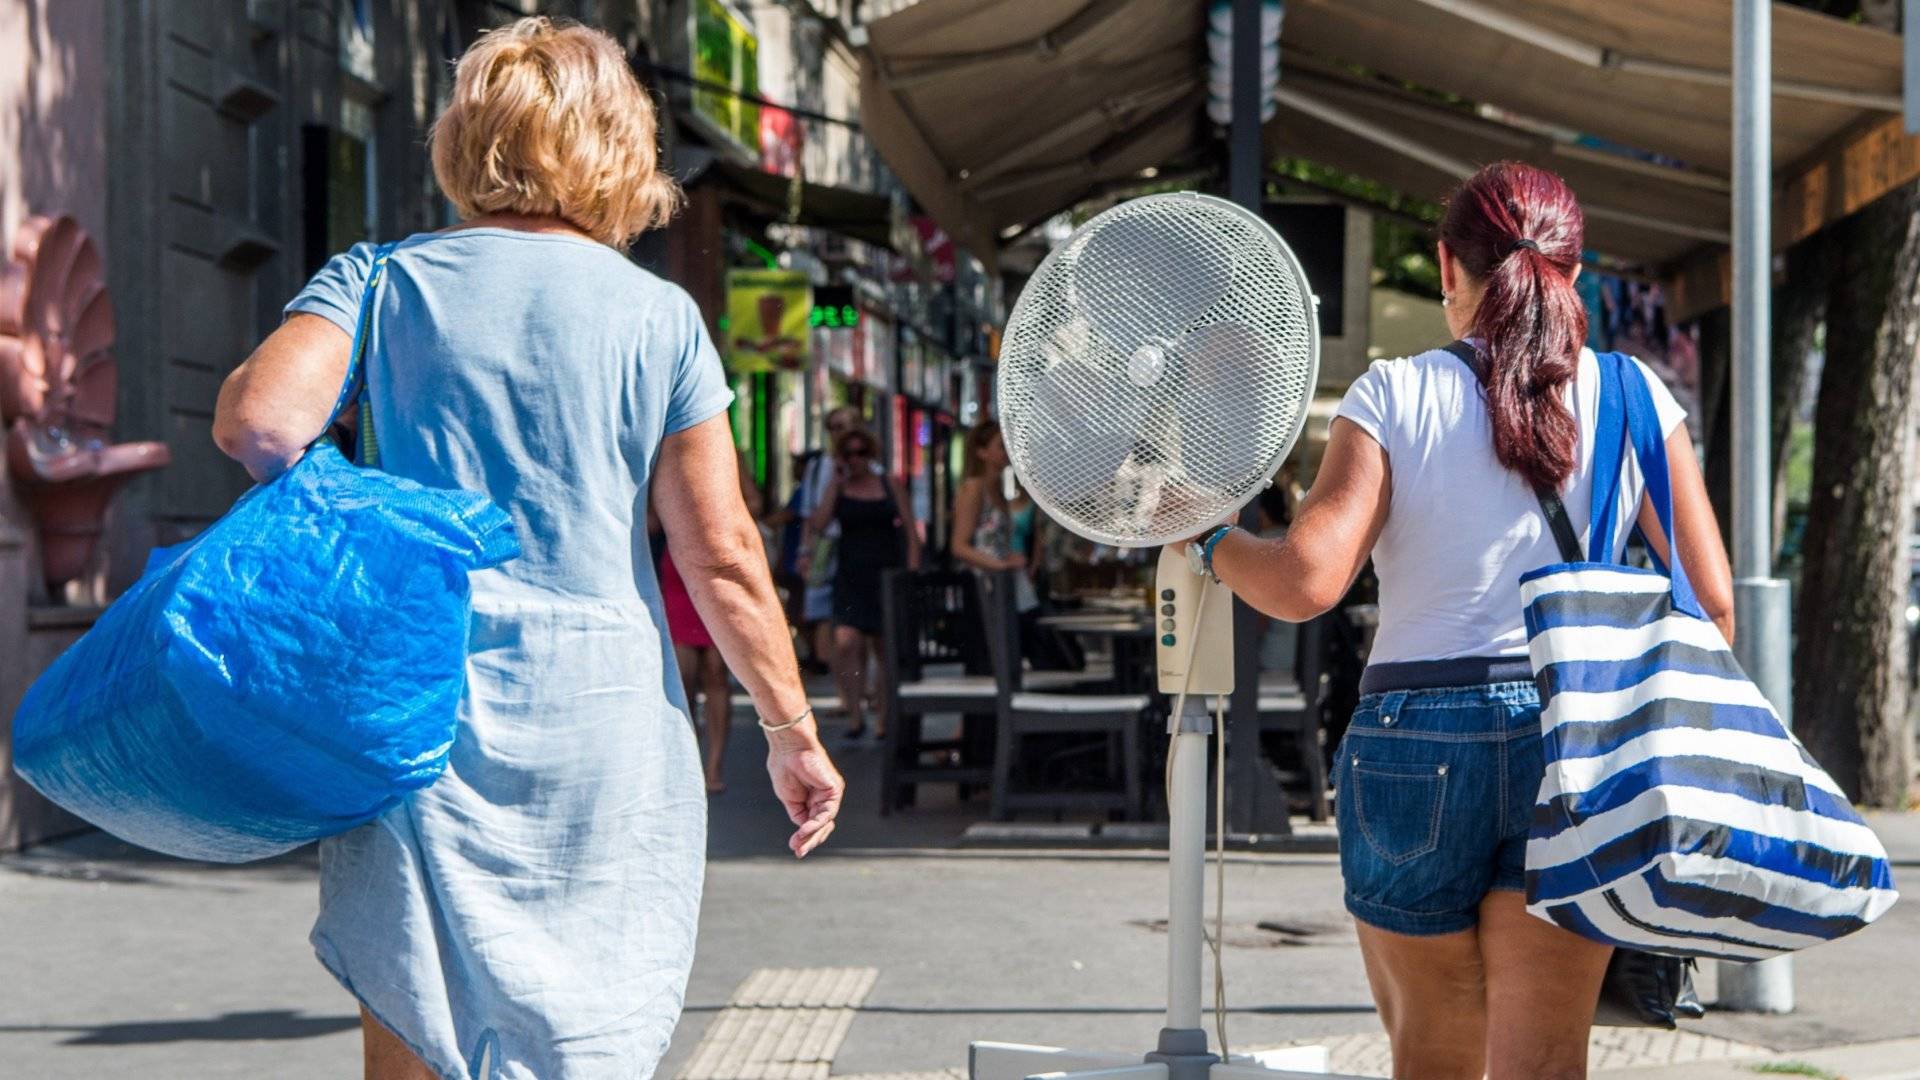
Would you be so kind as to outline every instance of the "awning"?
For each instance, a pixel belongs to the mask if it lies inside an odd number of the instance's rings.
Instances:
[[[791,211],[792,179],[716,158],[683,182],[691,186],[713,185],[732,201],[767,219],[831,231],[881,247],[891,247],[892,203],[884,196],[802,180],[796,215]]]
[[[1727,175],[1732,154],[1730,87],[1733,0],[1287,0],[1282,44],[1412,82]],[[1773,155],[1777,167],[1787,171],[1869,111],[1900,109],[1901,48],[1898,36],[1779,2],[1773,4]]]
[[[863,127],[910,192],[964,246],[989,262],[998,250],[1000,230],[1035,223],[1110,181],[1179,159],[1203,143],[1203,4],[1160,0],[1055,0],[985,3],[974,0],[925,0],[868,25],[861,84]]]
[[[1729,225],[1731,0],[1287,0],[1278,113],[1266,129],[1268,151],[1311,159],[1434,200],[1475,167],[1502,157],[1533,161],[1564,175],[1587,207],[1589,246],[1634,267],[1657,273],[1725,246]],[[868,26],[862,81],[864,127],[911,193],[967,247],[990,259],[1003,238],[1112,185],[1211,159],[1219,142],[1204,114],[1204,4],[1152,0],[923,0]],[[1898,114],[1902,49],[1898,36],[1775,2],[1773,130],[1777,170],[1788,179],[1807,171],[1838,141]]]
[[[1664,266],[1705,245],[1728,243],[1730,225],[1729,183],[1714,174],[1659,165],[1482,117],[1472,110],[1305,59],[1289,57],[1276,118],[1265,130],[1268,153],[1312,159],[1430,201],[1440,201],[1481,163],[1502,159],[1532,160],[1555,170],[1577,191],[1586,214],[1587,244],[1592,248],[1634,266]]]

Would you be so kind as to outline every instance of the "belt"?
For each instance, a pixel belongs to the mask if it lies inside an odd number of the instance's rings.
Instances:
[[[1468,657],[1373,664],[1364,669],[1360,682],[1360,693],[1367,694],[1476,686],[1510,682],[1531,682],[1534,676],[1528,657],[1514,657]]]

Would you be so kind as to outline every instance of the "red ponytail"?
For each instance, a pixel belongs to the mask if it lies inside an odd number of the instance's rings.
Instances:
[[[1486,392],[1497,460],[1535,485],[1559,490],[1574,470],[1579,425],[1561,395],[1575,375],[1588,319],[1572,282],[1583,248],[1584,216],[1571,191],[1557,175],[1520,162],[1499,162],[1480,169],[1449,200],[1439,236],[1470,277],[1485,288],[1472,321],[1489,369]]]

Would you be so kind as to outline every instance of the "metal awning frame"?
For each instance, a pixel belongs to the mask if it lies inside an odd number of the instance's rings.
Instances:
[[[1549,51],[1569,60],[1594,69],[1615,69],[1625,73],[1733,88],[1732,71],[1639,56],[1585,42],[1575,37],[1537,25],[1479,0],[1412,0],[1472,22],[1488,30]],[[1903,100],[1899,94],[1883,94],[1793,79],[1775,79],[1771,91],[1775,95],[1896,113],[1903,111]]]

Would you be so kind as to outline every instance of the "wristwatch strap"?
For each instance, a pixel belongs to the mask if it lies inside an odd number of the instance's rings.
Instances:
[[[1230,524],[1221,524],[1204,536],[1200,543],[1201,562],[1206,574],[1217,583],[1220,579],[1213,566],[1213,552],[1218,543],[1236,527]]]

